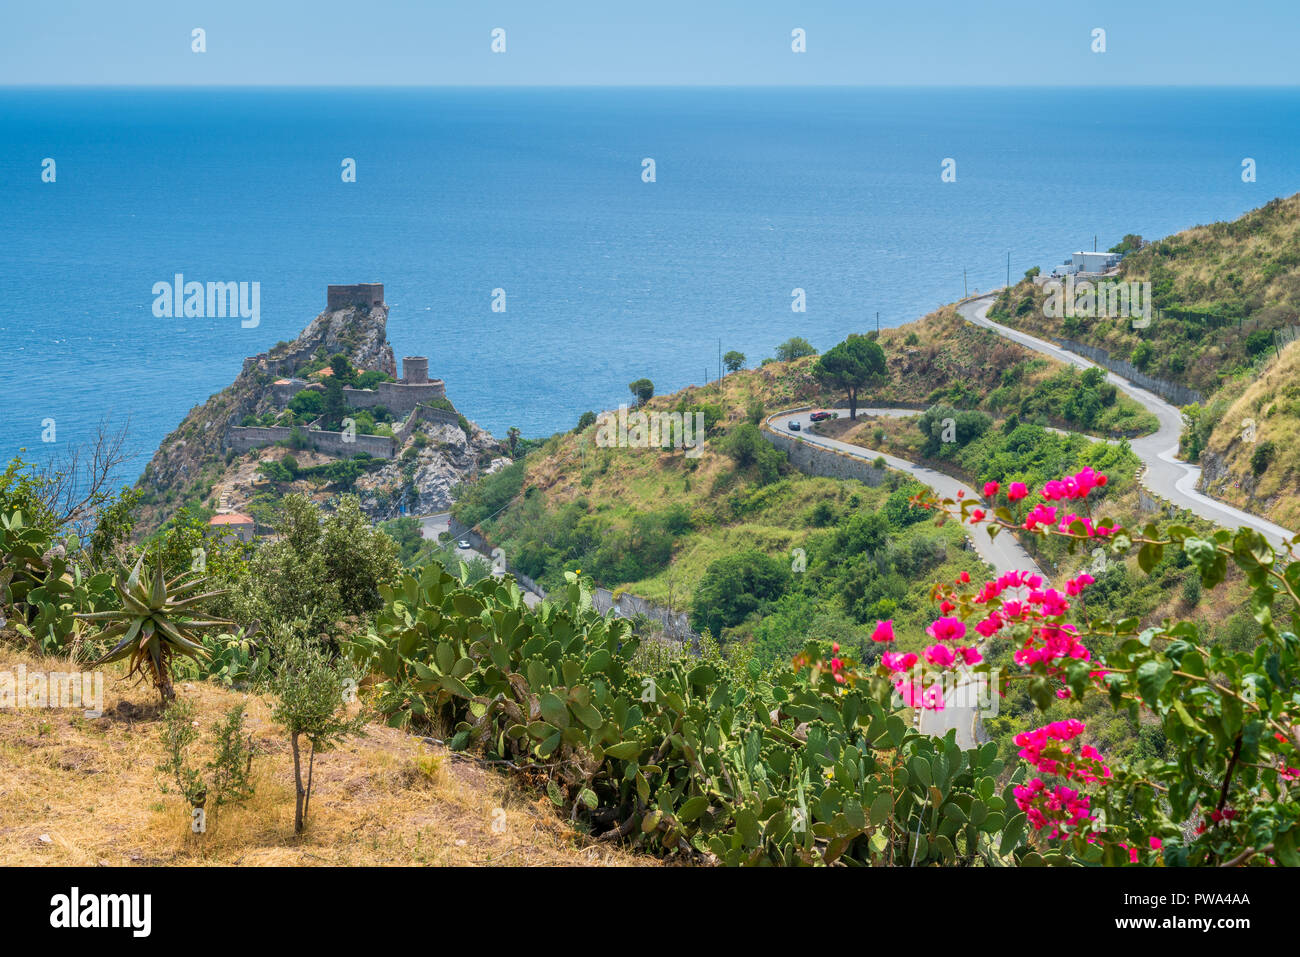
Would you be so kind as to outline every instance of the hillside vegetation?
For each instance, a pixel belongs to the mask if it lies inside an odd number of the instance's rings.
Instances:
[[[989,316],[1039,336],[1066,338],[1105,348],[1115,358],[1129,361],[1149,375],[1190,386],[1208,396],[1236,377],[1251,374],[1260,361],[1276,355],[1274,333],[1281,332],[1278,349],[1300,320],[1300,194],[1271,202],[1235,220],[1196,227],[1148,244],[1124,257],[1115,280],[1150,283],[1155,311],[1147,328],[1134,328],[1132,322],[1120,318],[1049,317],[1044,307],[1046,295],[1041,285],[1025,278],[1001,294]]]
[[[1149,375],[1200,390],[1204,400],[1185,407],[1186,427],[1179,448],[1183,459],[1202,465],[1202,491],[1291,528],[1300,523],[1300,487],[1296,437],[1300,434],[1300,403],[1296,386],[1297,356],[1293,343],[1300,334],[1300,194],[1271,202],[1232,221],[1196,227],[1130,251],[1121,264],[1116,280],[1150,282],[1155,311],[1147,328],[1135,328],[1130,320],[1046,316],[1043,277],[1027,277],[999,295],[989,317],[1042,337],[1068,339],[1105,348],[1113,358],[1130,362]],[[1138,246],[1138,237],[1130,237],[1127,245]]]
[[[806,476],[796,471],[758,434],[759,402],[773,409],[818,397],[806,380],[808,359],[787,366],[772,365],[727,376],[721,382],[652,400],[647,409],[706,408],[712,426],[702,455],[694,459],[681,450],[596,447],[594,428],[556,436],[518,465],[485,480],[459,501],[452,512],[467,524],[476,524],[502,551],[509,565],[552,589],[563,584],[566,571],[591,575],[597,584],[691,613],[693,622],[729,644],[753,637],[753,652],[766,664],[787,659],[803,646],[809,625],[865,655],[873,654],[868,636],[877,617],[896,617],[913,625],[908,641],[919,641],[930,579],[975,571],[980,565],[956,527],[934,528],[906,500],[921,487],[891,473],[880,487]],[[700,586],[729,567],[735,576],[769,572],[770,583],[745,606]]]
[[[1300,343],[1291,343],[1282,351],[1279,359],[1266,365],[1254,381],[1241,381],[1220,391],[1204,416],[1201,428],[1211,427],[1199,456],[1203,469],[1203,487],[1216,497],[1251,512],[1262,515],[1287,528],[1300,528]]]

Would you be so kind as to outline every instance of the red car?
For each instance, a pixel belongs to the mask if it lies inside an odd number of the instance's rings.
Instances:
[[[825,420],[834,417],[834,413],[824,410],[812,412],[809,417],[810,421],[815,422]]]

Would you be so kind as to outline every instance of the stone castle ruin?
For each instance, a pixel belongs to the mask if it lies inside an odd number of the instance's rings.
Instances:
[[[369,308],[384,305],[383,283],[363,283],[350,285],[327,285],[327,311],[338,311],[353,307]]]
[[[363,452],[378,458],[391,459],[420,421],[458,424],[459,415],[446,409],[433,408],[426,404],[445,399],[445,384],[442,379],[429,379],[427,356],[405,356],[402,361],[402,377],[396,382],[379,382],[374,389],[359,389],[345,386],[342,391],[347,405],[355,409],[385,408],[394,416],[396,437],[358,434],[354,436],[309,427],[297,429],[311,447],[322,453],[347,457]],[[268,386],[269,395],[277,407],[284,408],[295,395],[304,390],[324,390],[324,385],[293,375],[297,368],[314,358],[316,347],[310,343],[297,350],[252,356],[244,360],[244,371],[261,370],[274,374],[290,373]],[[351,285],[328,285],[326,313],[357,309],[368,310],[384,306],[383,283],[363,283]],[[232,424],[227,430],[223,445],[240,453],[288,439],[295,429],[287,426],[248,427]]]

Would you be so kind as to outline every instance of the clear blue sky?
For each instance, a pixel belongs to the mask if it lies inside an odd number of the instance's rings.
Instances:
[[[1294,47],[1300,32],[1298,0],[1101,0],[1084,4],[1040,0],[771,2],[767,0],[525,0],[502,2],[418,0],[122,0],[6,0],[0,16],[0,85],[191,85],[604,85],[608,84],[1093,85],[1294,85],[1300,74]],[[792,54],[789,35],[796,26],[807,30],[807,54]],[[507,53],[490,53],[490,31],[497,26],[506,29]],[[189,51],[193,27],[206,29],[207,53]],[[1091,30],[1106,29],[1107,53],[1090,52]]]

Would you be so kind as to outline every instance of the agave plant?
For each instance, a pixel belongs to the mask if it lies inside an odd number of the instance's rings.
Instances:
[[[199,606],[207,599],[221,595],[224,591],[195,593],[206,580],[183,574],[168,581],[164,579],[161,560],[156,562],[152,573],[145,569],[143,553],[128,574],[124,564],[116,574],[115,587],[122,606],[115,610],[76,615],[81,620],[105,623],[98,638],[108,641],[118,639],[116,645],[92,666],[97,666],[128,657],[132,659],[128,677],[138,673],[157,688],[164,702],[174,699],[172,681],[172,660],[175,655],[196,657],[207,653],[197,633],[203,629],[231,626],[233,621],[200,617]]]
[[[8,626],[32,644],[33,649],[41,653],[60,654],[72,648],[74,655],[78,644],[73,613],[81,610],[92,611],[107,608],[111,600],[112,575],[84,573],[73,557],[77,549],[74,540],[56,540],[47,529],[25,525],[23,511],[17,510],[9,514],[0,514],[0,627]]]

